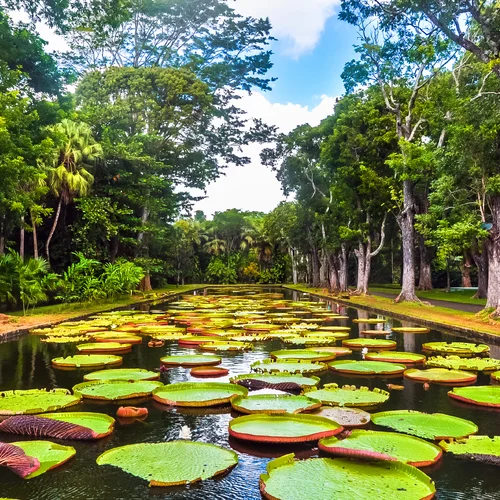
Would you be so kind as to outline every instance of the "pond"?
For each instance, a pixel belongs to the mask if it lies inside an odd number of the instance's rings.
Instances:
[[[66,464],[35,479],[24,481],[6,469],[0,467],[0,496],[24,500],[87,499],[133,499],[140,498],[253,500],[261,498],[259,491],[259,477],[270,459],[294,451],[301,457],[319,456],[317,448],[304,445],[292,447],[250,444],[228,437],[228,423],[236,414],[228,407],[197,409],[165,407],[150,400],[143,404],[150,410],[146,421],[126,426],[117,424],[112,436],[93,442],[59,442],[76,447],[76,457]],[[110,466],[97,466],[96,459],[101,453],[113,447],[142,442],[162,442],[178,439],[182,426],[189,426],[193,440],[217,444],[235,450],[239,457],[239,465],[226,476],[183,487],[148,488],[147,482]],[[50,344],[41,342],[38,336],[26,335],[16,340],[0,343],[0,390],[39,388],[70,388],[83,381],[83,372],[56,370],[51,365],[52,358],[76,353],[75,344]],[[399,379],[344,377],[329,371],[320,375],[321,383],[353,384],[387,389],[387,383],[404,385],[404,391],[392,391],[390,399],[382,406],[381,410],[410,409],[433,413],[440,412],[471,420],[477,424],[481,435],[499,435],[499,410],[461,404],[447,397],[448,387],[432,385],[426,391],[422,383]],[[446,454],[434,467],[423,470],[436,482],[438,499],[500,499],[500,470],[494,466],[459,460]],[[123,367],[159,368],[161,357],[170,354],[197,354],[200,350],[181,347],[175,342],[167,342],[163,348],[149,348],[146,337],[141,345],[134,345],[131,353],[124,354]],[[267,358],[271,351],[288,348],[279,340],[256,343],[254,351],[222,355],[222,366],[230,369],[230,376],[249,372],[253,362]],[[420,353],[423,342],[467,340],[446,333],[432,331],[426,334],[391,333],[387,338],[397,341],[397,350]],[[328,309],[349,316],[339,324],[351,327],[350,338],[359,337],[361,325],[351,320],[368,317],[364,311],[327,302]],[[190,374],[189,368],[175,368],[161,374],[161,382],[168,383],[195,380]],[[71,411],[97,411],[114,416],[118,407],[113,404],[91,404],[86,402],[71,408]],[[263,289],[267,292],[284,293],[287,300],[320,300],[287,290]],[[1,434],[0,439],[5,442],[20,441],[23,437]],[[490,384],[489,375],[479,374],[477,385]],[[491,357],[500,359],[500,347],[491,344]],[[387,319],[383,329],[401,325],[399,321]],[[165,303],[152,308],[167,310],[171,304]],[[361,353],[355,353],[345,359],[361,359]],[[209,290],[209,293],[231,293],[227,291]],[[229,381],[227,376],[216,381]]]

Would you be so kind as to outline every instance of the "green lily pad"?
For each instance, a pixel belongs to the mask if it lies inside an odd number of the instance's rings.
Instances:
[[[338,340],[337,336],[331,335],[319,335],[315,336],[298,336],[282,338],[283,343],[293,346],[316,346],[335,345]]]
[[[109,380],[122,380],[127,381],[150,380],[158,380],[160,376],[159,372],[155,372],[144,369],[134,368],[120,368],[118,369],[107,369],[89,373],[84,376],[84,381]]]
[[[84,382],[76,385],[72,388],[75,394],[87,399],[95,399],[99,400],[112,401],[137,398],[150,396],[155,389],[163,386],[162,382],[152,381],[137,381],[133,382],[127,381],[103,380],[96,380],[98,381]]]
[[[221,358],[217,356],[211,355],[175,355],[171,356],[166,356],[161,358],[160,361],[163,365],[180,366],[208,366],[217,365],[221,363]]]
[[[259,374],[255,373],[249,374],[242,374],[231,378],[230,381],[241,385],[255,385],[255,388],[261,389],[264,388],[271,388],[280,390],[300,389],[300,388],[316,386],[320,381],[319,377],[312,376],[308,377],[298,374],[292,374],[285,372],[280,373],[269,373]]]
[[[365,355],[365,360],[376,361],[380,361],[394,363],[400,363],[406,365],[423,363],[426,359],[426,355],[408,352],[390,351],[382,352],[374,353],[370,352]]]
[[[340,433],[344,429],[339,424],[323,417],[302,414],[270,415],[257,414],[238,417],[230,421],[229,426],[229,434],[233,437],[243,440],[266,443],[278,443],[282,444],[314,441]]]
[[[63,464],[73,457],[76,453],[76,450],[70,446],[66,446],[42,440],[38,440],[36,441],[23,441],[11,443],[11,444],[20,448],[24,451],[26,455],[37,458],[40,463],[40,467],[35,471],[24,478],[27,479],[31,479]]]
[[[290,349],[284,350],[274,351],[269,354],[273,359],[284,360],[307,360],[319,362],[330,361],[335,359],[336,355],[330,352],[321,352],[305,349]]]
[[[448,392],[448,396],[459,401],[481,406],[494,407],[500,407],[500,386],[496,385],[497,386],[484,386],[462,387],[458,387]]]
[[[392,411],[376,413],[372,415],[372,422],[377,425],[390,428],[394,430],[426,439],[435,440],[466,437],[477,432],[478,428],[473,422],[449,415],[440,413],[430,414],[409,410],[397,410]]]
[[[384,339],[360,338],[354,339],[342,340],[342,345],[351,349],[356,350],[361,350],[365,348],[369,350],[378,350],[395,349],[397,345],[395,341]]]
[[[450,356],[444,357],[438,356],[428,358],[425,364],[428,367],[435,367],[459,370],[472,371],[476,372],[481,371],[491,371],[500,369],[500,360],[489,358],[482,358],[478,357],[470,358],[464,358],[457,356]]]
[[[412,334],[421,333],[429,333],[430,329],[426,327],[393,327],[390,329],[394,332],[399,333],[414,333]]]
[[[474,435],[466,438],[450,441],[441,441],[439,444],[446,452],[455,455],[456,457],[474,461],[475,462],[483,462],[492,465],[500,466],[500,436],[491,437],[487,436],[478,436]]]
[[[139,336],[126,333],[122,333],[114,331],[110,331],[106,332],[99,332],[92,335],[93,340],[97,342],[106,342],[121,343],[138,344],[142,344],[143,338]]]
[[[230,402],[233,408],[241,413],[250,414],[262,413],[267,414],[299,413],[316,409],[322,404],[305,396],[281,395],[250,395],[248,396],[239,396]]]
[[[346,428],[362,427],[370,423],[371,417],[369,413],[363,410],[355,408],[323,406],[318,412],[315,412],[315,415],[322,416],[330,419],[336,422]]]
[[[267,464],[267,474],[261,475],[260,482],[261,491],[265,498],[271,499],[296,500],[319,498],[341,500],[372,500],[383,496],[384,500],[426,500],[434,497],[435,489],[433,481],[417,468],[397,462],[373,462],[367,463],[338,458],[316,458],[296,461],[293,454],[289,454],[272,461]]]
[[[329,368],[334,371],[343,374],[374,375],[397,375],[401,374],[406,370],[406,366],[401,364],[383,362],[379,361],[367,361],[345,360],[338,361],[334,361],[328,364]]]
[[[491,379],[495,381],[500,381],[500,371],[496,371],[492,373],[491,374]]]
[[[79,352],[84,353],[126,353],[130,351],[133,345],[129,343],[111,342],[97,342],[95,343],[90,343],[77,345],[76,348]]]
[[[489,353],[489,346],[485,344],[479,344],[464,342],[429,342],[422,345],[423,351],[431,353],[456,355],[463,357],[473,357],[477,355],[483,355],[487,356]]]
[[[337,456],[374,460],[399,461],[417,467],[425,467],[435,463],[442,457],[442,451],[439,447],[420,438],[398,433],[361,430],[353,430],[347,438],[340,440],[335,437],[326,438],[319,441],[319,448],[325,452]]]
[[[111,417],[102,413],[79,412],[71,413],[67,412],[49,413],[43,415],[43,417],[31,415],[23,415],[13,416],[0,423],[0,431],[8,433],[15,434],[38,437],[46,437],[60,439],[91,440],[103,438],[113,432],[115,420]]]
[[[319,363],[303,361],[283,361],[263,360],[254,362],[251,366],[251,370],[261,373],[285,372],[290,373],[298,373],[307,374],[318,373],[326,370],[327,366],[323,363]]]
[[[409,369],[404,372],[405,378],[416,381],[434,383],[444,385],[466,385],[475,384],[478,375],[468,372],[456,370],[451,370],[444,368],[430,368],[421,370],[417,369]]]
[[[351,328],[350,327],[342,326],[323,326],[318,328],[318,332],[350,332]]]
[[[200,345],[200,349],[210,351],[220,352],[227,351],[239,352],[253,350],[254,348],[253,344],[249,342],[227,341],[210,341],[212,342],[207,342]]]
[[[212,444],[187,441],[173,441],[164,443],[140,443],[114,448],[103,453],[97,459],[97,465],[111,465],[119,468],[132,475],[148,481],[150,486],[174,486],[192,483],[208,479],[227,472],[237,465],[238,457],[234,452]]]
[[[327,384],[321,389],[313,389],[306,391],[306,395],[312,399],[320,401],[325,405],[355,407],[370,407],[377,406],[389,400],[390,394],[386,391],[376,388],[372,390],[366,387],[357,388],[354,386],[347,386],[340,387],[336,384]]]
[[[175,406],[201,407],[216,406],[229,403],[235,397],[241,395],[245,396],[249,393],[247,389],[238,385],[234,384],[218,382],[182,382],[180,383],[170,384],[159,388],[153,392],[153,399],[163,404]]]
[[[52,359],[52,365],[57,368],[67,369],[90,368],[99,368],[107,366],[112,366],[121,365],[123,361],[123,357],[109,354],[105,355],[91,354],[81,354],[72,356],[56,358]]]
[[[48,336],[45,338],[40,339],[41,342],[46,343],[55,343],[59,344],[72,343],[80,343],[85,341],[88,340],[88,337],[82,336]]]
[[[334,354],[338,357],[347,356],[352,354],[352,350],[349,349],[345,347],[333,346],[318,346],[316,347],[309,347],[305,349],[307,350],[311,350],[315,352],[330,352]]]
[[[391,334],[391,331],[389,330],[367,329],[369,330],[361,330],[360,334],[373,337],[385,337]]]
[[[0,415],[36,414],[54,411],[72,406],[78,404],[81,398],[79,395],[74,395],[69,391],[65,389],[55,389],[51,390],[37,389],[32,389],[28,390],[6,391],[0,393]]]

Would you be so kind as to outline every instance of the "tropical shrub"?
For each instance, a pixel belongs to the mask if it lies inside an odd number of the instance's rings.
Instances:
[[[208,266],[205,274],[206,278],[210,283],[223,284],[232,284],[237,283],[237,273],[235,263],[231,257],[226,264],[220,257],[212,257]]]

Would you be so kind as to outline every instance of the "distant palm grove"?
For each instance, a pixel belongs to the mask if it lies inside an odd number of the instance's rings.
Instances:
[[[237,106],[243,92],[270,91],[273,31],[268,19],[243,18],[234,11],[229,0],[38,0],[0,0],[0,300],[4,308],[30,308],[42,303],[92,301],[175,283],[307,283],[339,293],[368,294],[370,283],[401,283],[400,301],[417,301],[416,289],[475,287],[492,317],[500,316],[500,11],[495,1],[342,0],[340,18],[358,28],[357,59],[347,63],[342,74],[346,91],[328,117],[315,127],[305,123],[286,135],[258,120],[251,119]],[[246,166],[250,161],[240,150],[250,143],[262,144],[261,161],[274,170],[288,199],[268,214],[230,209],[208,220],[202,212],[191,213],[194,199],[189,188],[202,188],[219,177],[228,164]],[[65,38],[69,51],[49,54],[34,26],[41,20]],[[14,22],[11,9],[23,9],[31,19],[26,24]]]

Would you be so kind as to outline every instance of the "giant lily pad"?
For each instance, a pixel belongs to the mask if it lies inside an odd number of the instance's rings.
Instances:
[[[187,345],[194,346],[209,342],[213,342],[215,338],[214,336],[209,336],[205,335],[203,336],[199,335],[201,336],[185,336],[178,338],[178,344],[181,345]],[[167,340],[167,337],[158,337],[156,338],[161,338]]]
[[[375,462],[367,463],[338,458],[317,458],[295,461],[294,454],[289,454],[272,461],[267,464],[267,473],[260,476],[260,488],[264,497],[273,500],[277,499],[286,500],[298,500],[319,498],[341,500],[372,500],[383,496],[384,500],[429,500],[435,495],[435,486],[431,479],[417,468],[397,462]]]
[[[376,324],[382,324],[386,322],[386,320],[382,318],[360,318],[358,319],[353,319],[353,323]]]
[[[70,391],[63,389],[43,390],[45,389],[32,389],[30,390],[6,391],[0,393],[0,415],[36,414],[53,411],[79,404],[81,397],[78,395],[72,395]]]
[[[322,438],[335,435],[342,432],[343,428],[338,424],[326,418],[312,415],[295,415],[291,414],[283,415],[261,415],[257,414],[238,417],[230,421],[229,426],[229,434],[233,437],[244,440],[267,443],[278,443],[282,444],[315,441]]]
[[[430,414],[409,410],[398,410],[376,413],[372,415],[372,422],[377,425],[390,428],[396,431],[432,440],[459,438],[468,436],[477,432],[478,428],[473,422],[445,414],[436,413]]]
[[[478,462],[483,462],[492,465],[500,466],[500,436],[491,437],[487,436],[476,436],[474,435],[467,438],[450,441],[442,441],[438,444],[448,453],[451,453],[457,457]]]
[[[394,332],[399,333],[410,333],[414,334],[419,333],[429,333],[430,329],[426,327],[393,327],[390,329]]]
[[[216,406],[229,403],[235,397],[241,395],[246,396],[249,391],[245,388],[234,384],[218,382],[183,382],[163,386],[153,392],[153,396],[154,400],[167,405],[177,406],[200,407]]]
[[[110,342],[115,343],[142,344],[142,337],[126,333],[122,333],[114,331],[107,332],[99,332],[92,335],[93,340],[96,342],[103,342],[107,343]]]
[[[386,391],[376,388],[372,390],[366,387],[360,387],[359,389],[354,386],[344,386],[340,388],[337,384],[326,384],[323,389],[306,391],[306,395],[312,399],[318,400],[327,405],[353,407],[371,407],[379,405],[385,402],[389,399],[390,394]]]
[[[330,419],[336,422],[346,428],[362,427],[370,423],[371,417],[369,413],[363,410],[355,408],[339,407],[331,407],[325,406],[320,409],[320,411],[315,413],[315,415],[322,416]]]
[[[307,350],[311,350],[315,352],[328,352],[333,353],[337,357],[347,356],[352,354],[352,350],[349,349],[345,347],[333,346],[318,346],[316,347],[309,347],[305,349]]]
[[[204,350],[218,352],[228,351],[231,352],[237,352],[253,350],[254,348],[253,344],[249,342],[231,341],[215,341],[211,342],[207,342],[200,345],[200,349]]]
[[[295,346],[320,346],[335,345],[338,340],[337,336],[331,335],[316,335],[314,336],[298,336],[282,338],[282,340],[285,344]]]
[[[303,361],[280,361],[264,360],[254,362],[251,366],[251,370],[261,373],[285,372],[290,373],[298,373],[307,374],[318,373],[327,369],[327,366],[323,363],[319,363]]]
[[[354,339],[342,340],[342,345],[351,349],[356,350],[361,350],[365,348],[369,350],[388,350],[395,349],[397,345],[395,341],[384,339],[360,338]]]
[[[91,354],[92,353],[129,353],[133,345],[129,343],[111,342],[97,342],[95,343],[90,343],[77,345],[76,347],[79,352]]]
[[[149,396],[156,389],[163,386],[162,382],[152,381],[138,381],[132,382],[126,381],[104,380],[96,380],[98,381],[85,382],[75,385],[73,388],[74,393],[84,398],[109,401],[132,399]]]
[[[448,392],[448,396],[457,400],[475,405],[500,408],[500,386],[496,385],[497,386],[484,386],[462,387],[458,387]]]
[[[89,355],[83,354],[72,356],[56,358],[52,359],[52,365],[57,368],[69,369],[86,368],[102,368],[106,366],[122,365],[123,357],[109,354],[105,355],[91,354]]]
[[[85,341],[89,339],[88,338],[83,336],[48,336],[45,338],[40,339],[41,342],[48,343],[55,343],[59,344],[72,343],[80,343]]]
[[[13,416],[0,423],[0,431],[13,434],[40,437],[47,437],[59,439],[89,440],[100,439],[112,433],[115,421],[112,417],[101,413],[79,412],[71,413],[64,412],[46,414],[42,417],[30,415]]]
[[[423,467],[431,465],[438,461],[442,455],[442,450],[436,445],[419,438],[393,432],[386,432],[359,430],[353,430],[347,438],[342,440],[332,437],[320,440],[319,447],[323,451],[336,456],[342,456],[348,458],[357,458],[375,460],[399,461],[417,467]]]
[[[193,483],[217,476],[231,470],[238,462],[238,457],[234,452],[212,444],[187,441],[173,441],[164,443],[140,443],[114,448],[103,453],[97,459],[97,465],[111,465],[117,467],[135,476],[148,481],[150,486],[173,486]]]
[[[40,468],[40,463],[38,459],[29,456],[19,447],[12,444],[0,442],[0,467],[6,467],[19,476],[25,478]]]
[[[380,361],[394,363],[400,363],[406,365],[423,363],[426,359],[426,355],[409,352],[387,351],[375,353],[370,352],[365,355],[366,360],[376,361]]]
[[[221,363],[221,358],[217,356],[213,355],[175,355],[171,356],[166,356],[161,358],[160,360],[163,365],[172,366],[206,366],[217,365]]]
[[[485,344],[477,344],[465,342],[429,342],[422,345],[422,350],[429,353],[448,354],[464,357],[473,357],[479,355],[487,356],[489,353],[489,346]]]
[[[500,369],[500,360],[476,357],[472,358],[464,358],[457,356],[450,356],[444,357],[438,356],[428,358],[425,364],[428,367],[435,367],[459,370],[472,371],[476,372],[481,371],[491,371]]]
[[[323,326],[319,328],[318,327],[318,332],[350,332],[351,328],[350,327],[342,326]]]
[[[24,441],[11,443],[11,444],[20,448],[24,451],[26,455],[36,458],[40,462],[40,467],[35,471],[25,477],[25,479],[30,479],[38,476],[65,463],[76,454],[76,450],[72,447],[53,443],[49,441],[38,440],[36,441]]]
[[[334,361],[328,364],[329,368],[334,371],[343,374],[352,374],[372,376],[377,375],[400,375],[406,370],[406,366],[404,365],[379,361],[367,361],[345,360],[341,360],[337,361]]]
[[[259,413],[270,414],[299,413],[316,409],[322,404],[305,396],[281,395],[250,395],[245,397],[239,396],[231,401],[232,408],[242,413],[249,414]]]
[[[495,381],[500,381],[500,371],[496,371],[492,373],[491,374],[491,379]]]
[[[367,330],[363,330],[359,333],[366,336],[375,337],[385,337],[391,334],[391,330],[385,330],[369,329]]]
[[[287,391],[300,391],[302,388],[315,386],[320,382],[320,378],[314,376],[308,377],[298,374],[285,373],[243,374],[239,375],[230,379],[231,382],[244,386],[252,390],[266,389],[273,389]]]
[[[477,375],[469,372],[454,370],[449,370],[445,368],[431,368],[422,370],[416,369],[409,369],[404,372],[405,378],[416,381],[434,383],[442,385],[470,385],[475,383],[477,379]]]
[[[123,380],[127,381],[150,380],[158,380],[160,376],[159,372],[155,372],[144,369],[136,368],[121,368],[117,369],[113,369],[101,370],[84,375],[84,381],[109,380]]]
[[[335,359],[336,355],[330,352],[323,352],[315,351],[307,349],[290,349],[286,350],[273,351],[269,354],[273,359],[284,360],[306,360],[319,362],[330,361]]]

